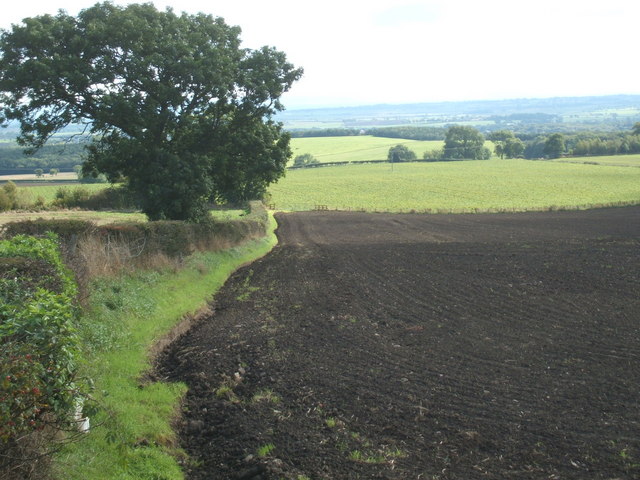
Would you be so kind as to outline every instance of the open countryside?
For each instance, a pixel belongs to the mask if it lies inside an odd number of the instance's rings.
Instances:
[[[640,203],[640,169],[636,168],[511,159],[507,160],[492,159],[487,161],[444,162],[350,165],[289,170],[284,178],[270,188],[270,201],[276,209],[287,211],[312,210],[321,204],[330,209],[399,212],[417,211],[430,213],[495,212],[587,208],[610,205],[624,205]]]
[[[0,175],[0,217],[0,479],[5,480],[630,480],[640,478],[640,114],[634,58],[636,3],[618,0],[576,8],[542,0],[507,9],[501,2],[368,2],[366,6],[325,2],[318,9],[299,2],[164,2],[176,8],[157,9],[157,2],[104,2],[73,12],[69,0],[60,3],[15,2],[5,5],[0,41]],[[520,76],[491,74],[483,52],[498,52]],[[605,51],[617,74],[602,67],[585,71],[597,51]],[[428,61],[415,62],[415,51],[429,51]]]
[[[485,215],[413,215],[316,212],[277,214],[279,244],[270,255],[236,272],[216,297],[215,312],[164,352],[159,375],[188,384],[180,430],[183,448],[199,462],[187,466],[188,478],[382,479],[526,479],[637,478],[640,420],[638,374],[640,290],[640,211],[638,207],[579,211]]]

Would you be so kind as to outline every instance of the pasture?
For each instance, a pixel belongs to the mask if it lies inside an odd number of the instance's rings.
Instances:
[[[640,154],[632,154],[628,155],[595,156],[587,157],[563,158],[555,160],[556,162],[569,163],[579,163],[592,164],[616,166],[640,167]]]
[[[602,206],[640,203],[640,169],[625,167],[539,161],[493,159],[484,161],[350,165],[292,170],[288,171],[286,177],[270,187],[271,202],[277,210],[290,211],[312,210],[320,204],[330,209],[399,212],[413,211],[435,213],[492,212],[591,208]]]

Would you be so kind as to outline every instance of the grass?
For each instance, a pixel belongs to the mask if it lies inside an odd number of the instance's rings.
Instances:
[[[76,210],[62,210],[58,211],[22,212],[9,211],[0,213],[0,225],[11,222],[40,218],[49,219],[71,219],[92,221],[99,225],[104,224],[126,222],[141,222],[146,221],[146,217],[143,213],[131,212],[91,211]]]
[[[188,259],[185,268],[178,271],[148,272],[97,281],[92,286],[91,304],[80,325],[86,353],[82,371],[95,382],[93,411],[89,412],[93,428],[83,441],[66,446],[55,458],[55,476],[61,479],[183,479],[178,460],[181,455],[171,423],[179,408],[179,399],[186,389],[183,384],[150,383],[142,379],[150,367],[149,348],[175,325],[185,314],[199,310],[237,267],[267,253],[276,244],[273,219],[270,234],[264,239],[222,252],[196,254]]]
[[[280,398],[270,389],[263,389],[253,395],[252,401],[257,403],[260,402],[266,402],[274,404],[278,404],[280,402]]]
[[[595,164],[602,165],[617,166],[640,167],[640,154],[632,154],[628,155],[598,156],[563,158],[555,160],[555,162],[564,163],[576,163]]]
[[[380,164],[350,165],[288,171],[286,177],[270,187],[271,201],[277,210],[292,211],[311,210],[322,204],[331,209],[402,212],[413,211],[434,213],[493,212],[567,209],[640,203],[640,169],[623,167],[539,161],[493,159],[486,161],[440,162],[428,163],[403,163],[392,165],[386,163]]]
[[[62,187],[59,185],[37,185],[39,186],[19,187],[26,189],[34,201],[40,196],[45,202],[47,204],[51,203],[55,198],[56,192]],[[72,184],[70,185],[64,185],[64,188],[71,190],[79,188],[85,189],[91,193],[95,193],[108,187],[110,184],[82,184],[78,183],[77,185]]]

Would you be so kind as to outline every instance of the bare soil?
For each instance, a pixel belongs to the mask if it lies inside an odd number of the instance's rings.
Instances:
[[[158,375],[189,384],[179,428],[181,443],[193,460],[185,468],[190,479],[640,479],[640,207],[573,212],[479,215],[403,215],[319,212],[277,215],[279,244],[270,255],[236,272],[215,298],[213,314],[171,345],[159,358]]]

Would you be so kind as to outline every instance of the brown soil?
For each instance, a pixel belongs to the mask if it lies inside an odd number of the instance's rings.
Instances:
[[[402,215],[318,212],[278,215],[280,245],[266,257],[238,271],[215,298],[214,314],[171,345],[160,358],[160,375],[189,384],[180,430],[181,442],[194,461],[185,467],[191,479],[640,479],[640,207],[575,212],[480,215]]]

